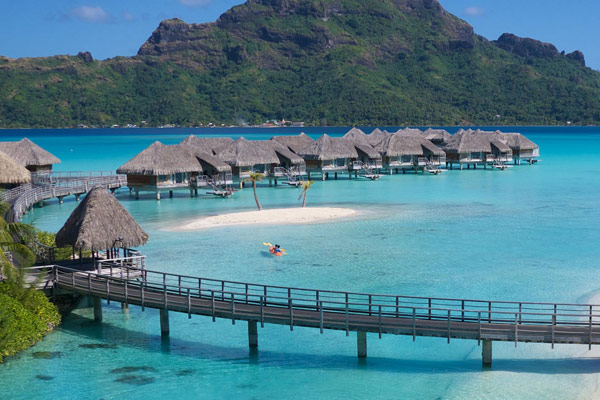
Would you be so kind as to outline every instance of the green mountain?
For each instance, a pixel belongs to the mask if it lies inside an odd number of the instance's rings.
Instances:
[[[163,21],[135,56],[96,61],[88,52],[73,56],[17,59],[0,58],[0,127],[62,127],[80,125],[107,125],[146,122],[150,125],[175,124],[179,125],[251,123],[280,118],[320,125],[556,124],[600,124],[600,73],[586,67],[582,53],[560,53],[553,45],[505,34],[493,42],[475,34],[471,26],[444,10],[437,0],[250,0],[226,12],[215,23],[189,24],[177,19]]]

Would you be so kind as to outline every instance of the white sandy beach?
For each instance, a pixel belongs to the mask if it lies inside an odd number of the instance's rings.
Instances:
[[[238,225],[282,225],[315,223],[352,216],[358,213],[355,209],[327,207],[303,208],[298,207],[296,208],[274,209],[268,209],[260,211],[240,212],[200,218],[184,225],[171,229],[173,231],[186,231]]]

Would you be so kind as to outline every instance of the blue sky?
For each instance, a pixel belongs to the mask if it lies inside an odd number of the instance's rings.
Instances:
[[[0,9],[0,55],[11,57],[31,57],[61,54],[75,54],[80,51],[90,51],[95,58],[103,59],[119,55],[126,56],[134,55],[162,19],[178,17],[188,22],[207,22],[216,20],[219,15],[234,5],[241,4],[244,0],[33,0],[3,0]],[[510,32],[521,36],[530,37],[555,44],[559,50],[573,51],[578,49],[584,52],[588,66],[600,71],[600,25],[597,21],[600,14],[600,1],[590,0],[441,0],[442,5],[449,11],[473,25],[475,32],[489,39],[495,39],[504,32]]]

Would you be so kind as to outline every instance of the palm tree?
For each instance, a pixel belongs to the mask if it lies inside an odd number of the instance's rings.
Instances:
[[[299,197],[298,200],[303,197],[302,208],[304,208],[306,204],[306,199],[308,190],[310,189],[313,183],[315,183],[315,181],[309,180],[307,181],[303,181],[301,182],[302,192]]]
[[[36,255],[31,249],[34,245],[36,238],[36,232],[34,227],[30,225],[19,223],[7,223],[2,216],[7,209],[6,203],[0,203],[0,273],[7,268],[12,266],[13,264],[26,267],[33,265],[36,259]]]
[[[245,179],[244,182],[252,182],[252,184],[254,195],[255,200],[259,211],[261,211],[262,207],[258,199],[256,191],[256,182],[260,182],[264,176],[262,173],[254,172],[252,172],[249,177],[249,178]]]

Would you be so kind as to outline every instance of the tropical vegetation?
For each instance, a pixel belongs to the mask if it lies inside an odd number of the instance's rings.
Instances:
[[[308,180],[306,181],[302,181],[301,184],[302,191],[298,199],[298,201],[301,197],[303,199],[302,203],[302,207],[303,209],[306,205],[307,192],[315,182],[316,181]]]
[[[582,53],[561,54],[554,46],[535,41],[490,41],[474,33],[470,25],[447,12],[434,0],[254,0],[228,10],[217,22],[208,24],[189,24],[177,19],[163,21],[136,56],[97,61],[88,53],[71,56],[18,59],[0,58],[0,127],[40,127],[103,126],[132,124],[154,126],[169,124],[184,126],[215,124],[258,124],[271,119],[302,121],[309,125],[440,125],[486,124],[502,125],[523,124],[600,124],[600,73],[585,67]]]
[[[255,201],[259,211],[261,211],[262,207],[258,199],[257,193],[256,190],[256,183],[262,181],[264,174],[256,172],[252,172],[249,177],[244,180],[246,182],[252,182],[253,192]]]

